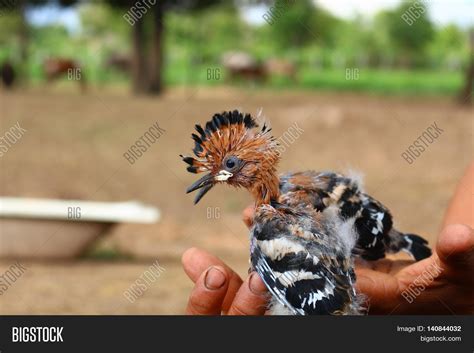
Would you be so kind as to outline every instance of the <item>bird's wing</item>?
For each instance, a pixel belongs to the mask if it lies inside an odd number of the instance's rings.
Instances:
[[[388,240],[388,234],[392,227],[392,217],[388,209],[376,200],[366,194],[362,194],[362,204],[361,211],[357,217],[354,224],[355,227],[359,236],[356,247],[355,252],[368,260],[376,260],[384,257],[386,250],[386,244]]]
[[[296,308],[291,304],[288,301],[286,297],[286,289],[279,278],[277,278],[274,272],[268,263],[264,255],[263,255],[258,247],[256,247],[251,255],[252,266],[259,275],[274,298],[275,298],[282,304],[286,307],[295,315],[305,315],[305,311],[301,308]]]
[[[414,234],[405,234],[398,231],[393,227],[393,219],[388,208],[362,190],[361,184],[357,177],[348,177],[330,172],[323,172],[307,171],[305,172],[292,173],[281,176],[280,181],[280,187],[281,195],[278,201],[283,205],[291,207],[298,207],[302,205],[311,205],[314,210],[323,212],[330,206],[336,206],[342,219],[354,219],[354,226],[357,232],[358,239],[353,253],[371,261],[385,257],[386,252],[408,251],[417,261],[431,256],[431,251],[423,238]]]
[[[281,178],[280,187],[282,194],[279,201],[283,204],[295,207],[301,204],[311,204],[318,211],[323,211],[330,205],[338,207],[342,219],[355,218],[354,225],[359,236],[354,253],[368,260],[375,260],[385,257],[386,245],[389,241],[388,235],[392,227],[392,217],[388,209],[379,202],[363,192],[358,182],[352,179],[339,174],[328,172],[317,172],[307,171],[307,172],[288,174]]]
[[[313,255],[309,249],[318,245],[286,237],[278,237],[278,234],[273,233],[274,237],[270,239],[260,240],[252,238],[251,255],[252,264],[274,297],[292,312],[297,315],[332,314],[340,314],[347,313],[355,297],[353,286],[353,276],[348,260],[343,257],[331,256],[329,250],[325,256],[321,253]]]
[[[342,175],[330,172],[323,172],[308,171],[283,175],[280,179],[280,189],[281,193],[280,202],[292,206],[296,206],[300,204],[310,204],[318,211],[322,211],[329,206],[334,205],[338,205],[342,218],[349,218],[354,217],[361,208],[360,191],[360,187],[358,182]]]

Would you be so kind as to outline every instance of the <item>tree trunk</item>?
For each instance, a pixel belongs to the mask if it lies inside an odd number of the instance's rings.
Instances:
[[[474,30],[471,30],[469,34],[470,50],[470,56],[468,64],[465,75],[465,83],[460,93],[459,97],[461,104],[469,104],[472,102],[473,96],[472,98],[473,93],[474,79]]]
[[[133,93],[137,94],[141,94],[146,93],[147,89],[147,73],[145,59],[144,31],[144,19],[143,17],[138,20],[132,25],[132,40],[133,44],[132,65],[132,89]]]
[[[468,65],[466,72],[465,80],[465,84],[463,88],[459,97],[461,104],[469,104],[472,102],[473,96],[472,98],[473,93],[474,77],[474,59],[471,54],[471,59]]]
[[[18,4],[20,12],[20,18],[21,24],[20,22],[19,40],[20,54],[20,58],[22,62],[22,65],[25,65],[28,57],[28,27],[26,19],[26,4],[25,0],[18,0]]]
[[[163,20],[163,1],[157,1],[151,10],[153,15],[153,29],[151,41],[151,46],[149,68],[149,82],[148,89],[149,93],[159,94],[162,89],[162,75],[163,53],[163,27],[164,29]]]

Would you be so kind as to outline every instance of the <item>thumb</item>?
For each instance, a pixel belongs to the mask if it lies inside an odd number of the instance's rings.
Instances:
[[[462,277],[464,281],[471,276],[472,272],[474,269],[474,231],[469,226],[458,224],[446,226],[442,231],[437,244],[436,251],[442,263],[458,277]]]
[[[391,312],[398,301],[399,293],[399,286],[397,280],[392,276],[388,274],[364,268],[356,268],[356,288],[358,292],[363,294],[370,304],[370,314],[385,314]]]

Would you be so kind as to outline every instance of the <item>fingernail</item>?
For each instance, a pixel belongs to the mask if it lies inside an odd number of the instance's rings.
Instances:
[[[226,281],[226,277],[224,273],[222,271],[215,267],[211,267],[207,272],[205,278],[205,285],[208,289],[212,290],[216,290],[220,288],[224,285]]]
[[[257,273],[253,272],[250,276],[249,283],[249,288],[251,292],[257,295],[262,295],[266,293],[267,291],[265,286],[263,282],[260,278]]]

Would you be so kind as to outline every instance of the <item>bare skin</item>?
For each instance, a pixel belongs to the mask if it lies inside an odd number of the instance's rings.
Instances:
[[[458,186],[445,217],[444,225],[432,256],[420,262],[381,260],[356,267],[358,290],[368,298],[369,314],[474,314],[474,241],[474,218],[472,210],[472,198],[474,182],[474,163],[472,163]],[[244,281],[231,269],[220,260],[207,252],[196,249],[188,249],[182,259],[184,270],[195,284],[186,309],[187,314],[196,315],[218,315],[222,313],[232,315],[263,315],[268,297],[264,285],[258,276],[253,273]],[[253,215],[253,207],[247,207],[243,213],[243,220],[247,226],[251,227]],[[205,278],[219,286],[206,286]],[[211,276],[217,270],[221,272],[217,274],[218,280]]]
[[[268,299],[268,294],[265,286],[258,275],[254,272],[250,274],[244,281],[234,271],[218,258],[200,249],[191,248],[184,253],[182,259],[183,266],[186,273],[195,284],[195,286],[190,296],[186,310],[186,313],[190,315],[220,315],[221,313],[231,315],[263,315],[265,311],[265,306]]]
[[[474,162],[472,162],[466,171],[466,172],[460,181],[456,189],[452,199],[448,207],[444,220],[443,225],[446,226],[450,224],[463,224],[468,225],[472,228],[474,228],[474,204],[473,200],[474,194]]]

